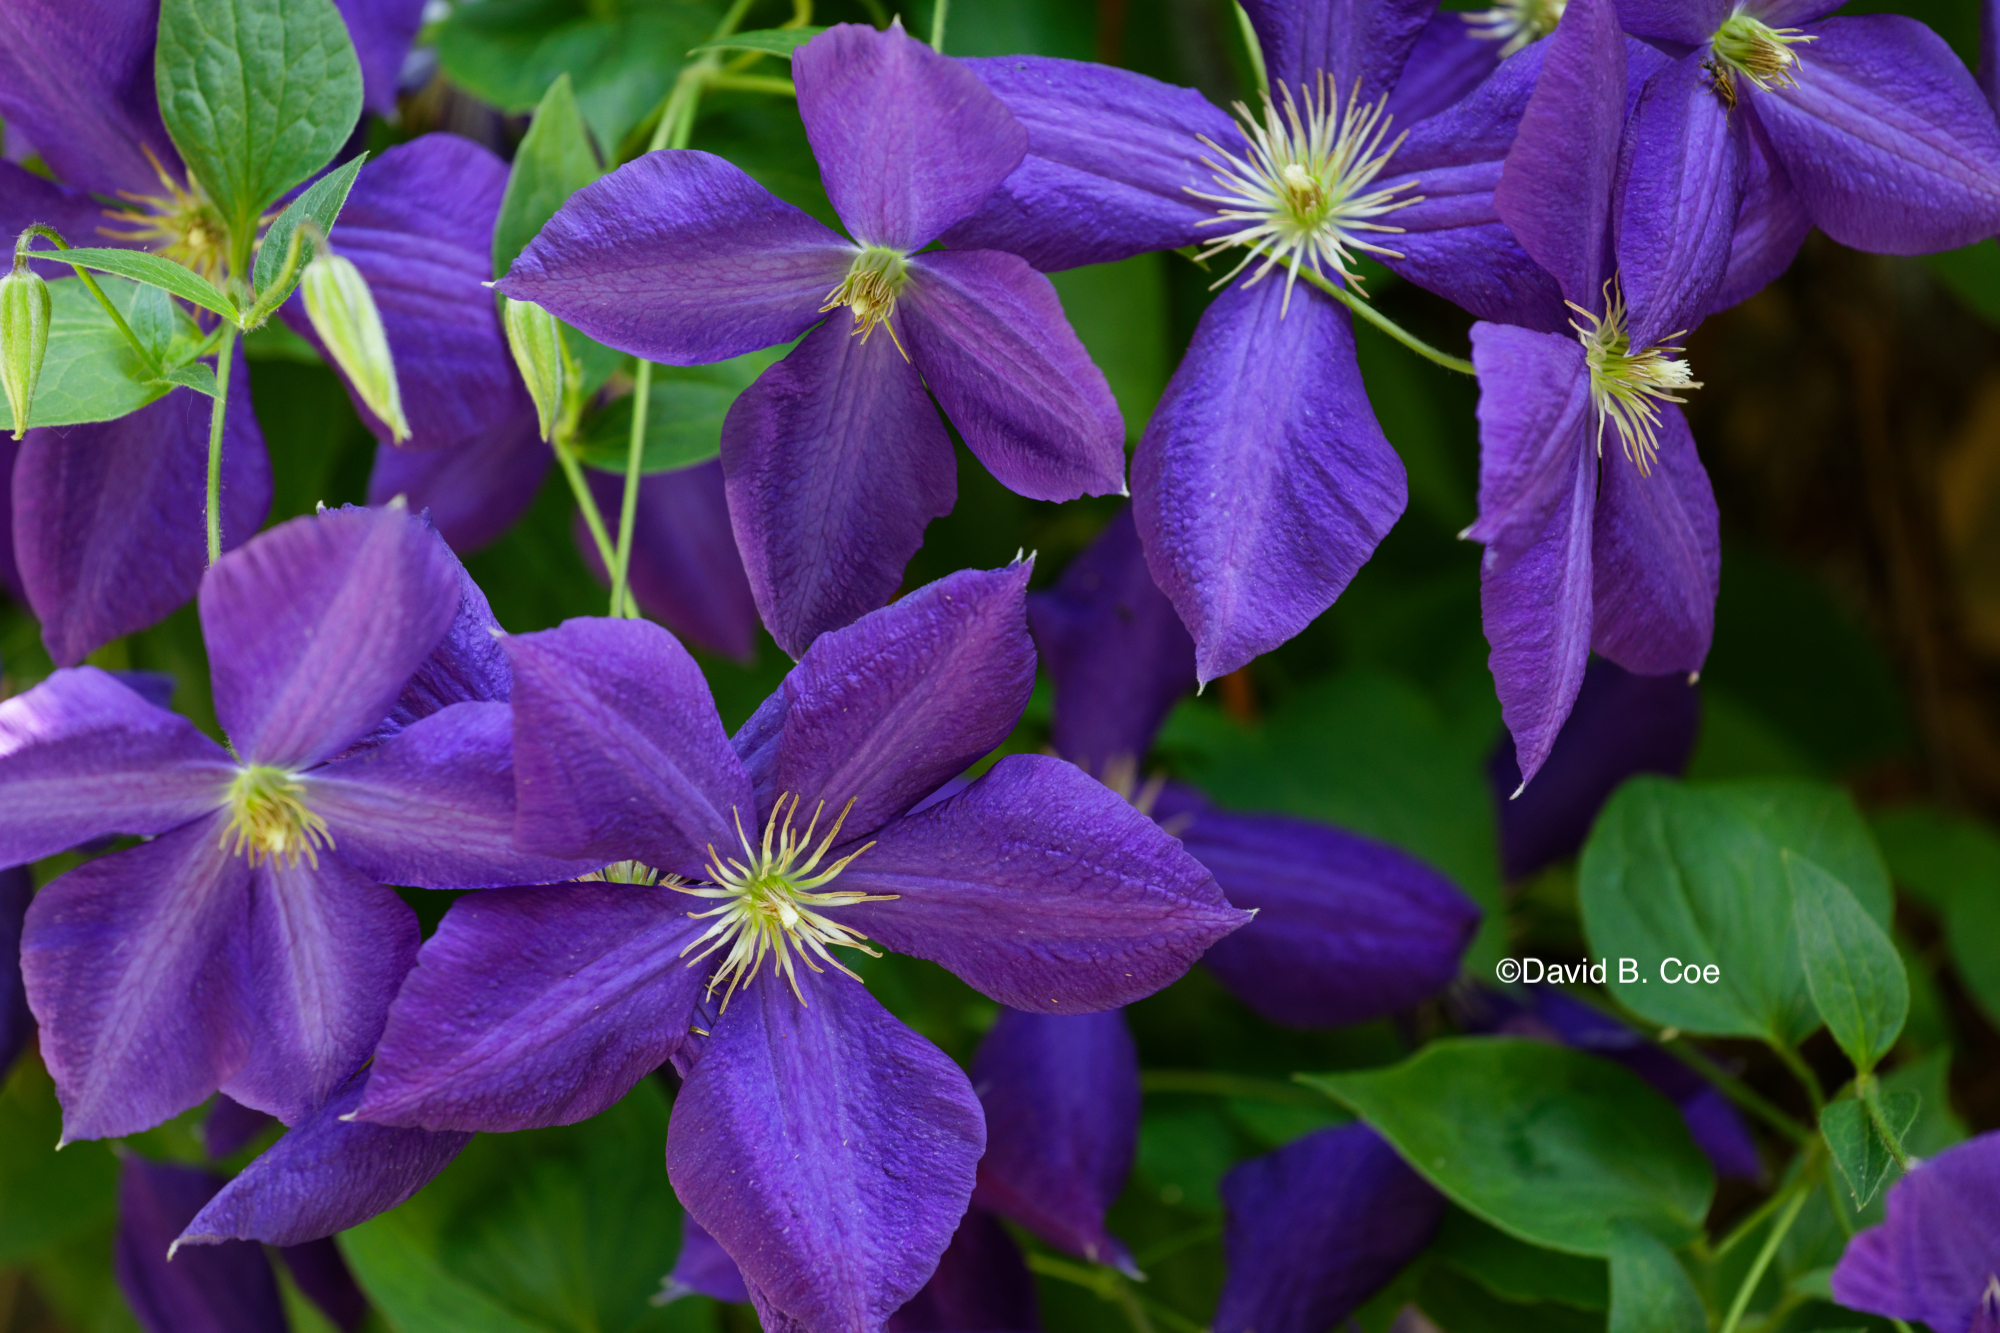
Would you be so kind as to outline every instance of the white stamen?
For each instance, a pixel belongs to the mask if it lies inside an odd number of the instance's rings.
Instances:
[[[1658,453],[1659,402],[1685,403],[1673,390],[1700,388],[1675,341],[1684,335],[1680,331],[1667,335],[1661,342],[1635,352],[1631,348],[1623,298],[1614,279],[1605,284],[1606,311],[1602,318],[1571,302],[1565,303],[1590,326],[1571,321],[1586,354],[1593,400],[1599,414],[1597,448],[1601,458],[1603,426],[1608,419],[1614,427],[1627,457],[1648,477]]]
[[[1500,0],[1494,7],[1480,11],[1466,12],[1461,16],[1475,39],[1503,42],[1498,55],[1504,59],[1554,30],[1566,9],[1567,0]]]

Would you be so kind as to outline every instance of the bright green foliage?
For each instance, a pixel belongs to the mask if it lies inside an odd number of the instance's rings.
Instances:
[[[267,229],[258,249],[254,271],[254,294],[259,312],[273,311],[289,294],[318,250],[316,240],[325,238],[333,229],[354,182],[369,155],[364,153],[326,174],[290,204]],[[303,224],[308,224],[289,281],[282,281],[292,236]]]
[[[1858,1098],[1847,1098],[1830,1103],[1821,1114],[1821,1129],[1830,1153],[1858,1208],[1866,1206],[1897,1171],[1895,1157],[1884,1139],[1883,1130]],[[1882,1094],[1877,1098],[1882,1120],[1886,1121],[1899,1147],[1917,1115],[1920,1101],[1914,1092]]]
[[[170,386],[157,380],[80,280],[72,278],[49,283],[52,309],[49,335],[28,426],[49,426],[113,420],[138,410],[167,392]],[[185,316],[177,316],[167,302],[141,294],[158,291],[116,278],[100,279],[100,287],[144,343],[159,356],[167,353],[176,337],[194,332]],[[12,430],[15,421],[5,403],[0,403],[0,429]],[[151,323],[133,317],[135,305],[155,311],[156,317]]]
[[[1783,853],[1793,897],[1793,915],[1808,987],[1817,1009],[1859,1073],[1867,1074],[1895,1043],[1909,1011],[1909,992],[1902,962],[1884,930],[1862,910],[1846,887],[1810,860],[1789,850]]]
[[[719,455],[722,424],[729,409],[741,392],[789,349],[778,346],[706,366],[686,367],[654,366],[641,471],[648,474],[691,466]],[[629,394],[589,420],[578,443],[578,455],[588,467],[622,475],[625,471],[631,433],[632,404]]]
[[[493,236],[493,273],[503,277],[516,258],[573,192],[595,181],[602,172],[567,73],[553,81],[537,106],[528,130],[516,151]]]
[[[1705,1333],[1707,1320],[1701,1299],[1687,1273],[1670,1249],[1651,1233],[1629,1224],[1620,1224],[1614,1228],[1609,1256],[1611,1295],[1608,1333]]]

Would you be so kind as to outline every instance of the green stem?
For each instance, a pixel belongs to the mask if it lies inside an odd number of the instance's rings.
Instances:
[[[1237,1098],[1291,1106],[1330,1109],[1327,1097],[1300,1086],[1271,1079],[1206,1070],[1155,1070],[1144,1070],[1141,1075],[1142,1090],[1151,1093],[1179,1093]]]
[[[796,97],[796,88],[791,80],[773,76],[744,75],[723,72],[712,75],[707,79],[707,87],[712,90],[725,91],[759,92],[782,96]]]
[[[1800,1055],[1790,1046],[1774,1042],[1769,1045],[1798,1081],[1806,1093],[1812,1113],[1813,1122],[1817,1124],[1824,1106],[1824,1099],[1816,1077]]]
[[[553,442],[553,450],[568,482],[608,576],[614,566],[615,548],[599,507],[566,437],[560,436]]]
[[[298,260],[309,226],[315,233],[319,229],[308,220],[294,227],[287,242],[285,257],[280,270],[266,292],[256,295],[254,305],[240,320],[241,327],[246,331],[260,327],[282,302],[283,296],[289,294],[291,280],[297,268]],[[271,293],[279,293],[279,299],[274,301],[267,300]],[[325,239],[323,234],[317,237],[317,241],[323,243]]]
[[[1143,1253],[1134,1256],[1134,1261],[1143,1271],[1190,1247],[1213,1239],[1221,1233],[1221,1222],[1212,1222],[1172,1237],[1146,1249]]]
[[[626,590],[635,524],[637,500],[641,476],[653,364],[642,357],[639,361],[635,379],[633,416],[615,552],[615,562],[611,568],[611,601],[609,615],[617,617],[627,614]]]
[[[1343,303],[1352,311],[1410,350],[1447,369],[1469,376],[1477,374],[1474,365],[1468,360],[1452,356],[1433,347],[1408,332],[1384,315],[1366,300],[1355,296],[1312,269],[1301,267],[1300,274],[1315,286]]]
[[[161,365],[138,339],[123,316],[109,300],[90,273],[80,266],[70,265],[73,271],[100,305],[123,337],[132,348],[144,366],[156,377],[163,373]],[[42,224],[35,224],[24,230],[17,242],[16,257],[34,254],[26,246],[31,236],[40,236],[50,241],[62,251],[72,248],[54,229]]]
[[[1775,1212],[1786,1205],[1797,1194],[1809,1194],[1818,1187],[1821,1179],[1819,1150],[1816,1146],[1809,1149],[1786,1185],[1778,1190],[1735,1226],[1710,1253],[1711,1260],[1719,1261],[1755,1232]]]
[[[212,405],[207,470],[206,519],[208,562],[212,566],[221,555],[221,465],[225,421],[237,331],[233,325],[225,324],[223,336],[219,346],[216,374],[216,394]]]
[[[929,43],[937,53],[943,54],[946,26],[950,0],[934,0],[932,29]]]
[[[1769,1267],[1781,1243],[1795,1221],[1810,1191],[1799,1191],[1791,1200],[1772,1227],[1771,1233],[1740,1285],[1719,1333],[1734,1333],[1740,1323],[1756,1287]]]

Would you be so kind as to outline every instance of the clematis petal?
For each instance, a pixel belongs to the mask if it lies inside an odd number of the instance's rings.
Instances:
[[[975,1056],[971,1076],[987,1117],[987,1151],[980,1164],[974,1204],[1015,1221],[1060,1249],[1137,1274],[1126,1246],[1106,1230],[1106,1212],[1122,1191],[1136,1151],[1141,1098],[1137,1049],[1121,1012],[1051,1015],[1004,1009]]]
[[[224,1094],[218,1092],[202,1122],[202,1143],[209,1157],[215,1159],[227,1158],[247,1145],[274,1122],[274,1118],[264,1112],[247,1107]]]
[[[359,1333],[369,1311],[368,1301],[347,1266],[335,1241],[330,1237],[280,1249],[280,1253],[298,1288],[343,1333]]]
[[[668,1177],[688,1212],[735,1258],[755,1298],[806,1328],[876,1328],[923,1287],[964,1214],[986,1138],[980,1107],[963,1073],[943,1053],[895,1019],[860,984],[832,972],[812,978],[805,1005],[772,976],[736,996],[676,1100],[667,1143]]]
[[[1704,46],[1735,7],[1731,0],[1617,0],[1618,19],[1626,32],[1638,38],[1669,41],[1686,46]],[[1744,5],[1740,7],[1761,14],[1769,7],[1768,3]]]
[[[1448,109],[1466,98],[1501,66],[1500,43],[1477,35],[1463,11],[1441,10],[1431,15],[1415,42],[1386,106],[1396,125],[1413,126]]]
[[[1480,322],[1471,329],[1472,353],[1481,393],[1477,410],[1481,439],[1479,514],[1463,535],[1511,554],[1533,542],[1545,530],[1550,514],[1567,503],[1576,454],[1593,448],[1593,437],[1602,427],[1591,399],[1588,367],[1576,338]]]
[[[124,1154],[120,1160],[118,1192],[119,1223],[112,1254],[116,1280],[134,1316],[151,1333],[286,1333],[289,1327],[275,1278],[261,1247],[240,1242],[169,1260],[173,1238],[225,1183],[222,1177],[201,1169]]]
[[[200,1103],[245,1062],[252,1040],[249,928],[251,870],[228,849],[220,816],[174,830],[142,845],[88,862],[45,886],[29,907],[22,943],[22,969],[28,996],[41,1030],[41,1051],[63,1104],[65,1141],[138,1133]]]
[[[425,0],[336,0],[356,50],[363,74],[366,108],[388,118],[397,110],[396,96],[404,61],[423,22]]]
[[[496,285],[511,298],[536,302],[596,341],[662,364],[691,365],[718,361],[795,339],[821,318],[817,311],[853,261],[854,247],[802,211],[778,199],[733,164],[705,152],[682,150],[644,155],[573,194]]]
[[[1603,305],[1602,284],[1611,273],[1607,234],[1627,100],[1626,50],[1612,0],[1571,0],[1547,45],[1541,71],[1495,192],[1495,209],[1529,254],[1556,278],[1565,298],[1595,311]]]
[[[1746,172],[1743,197],[1725,274],[1711,302],[1711,310],[1725,309],[1757,293],[1791,266],[1813,222],[1757,120],[1746,116]]]
[[[1032,690],[1036,659],[1025,619],[1025,588],[1033,566],[1024,561],[998,570],[961,570],[818,640],[735,742],[756,783],[758,811],[768,811],[782,792],[798,796],[806,809],[823,800],[832,811],[852,802],[843,837],[857,840],[886,823],[999,745],[1015,726]]]
[[[1302,285],[1291,293],[1288,313],[1282,276],[1274,274],[1254,286],[1230,288],[1209,307],[1133,458],[1134,515],[1153,575],[1195,637],[1199,679],[1213,680],[1290,639],[1333,603],[1406,507],[1404,469],[1374,418],[1356,363],[1350,315],[1329,297]]]
[[[549,882],[597,869],[602,862],[557,859],[517,850],[513,843],[516,813],[512,710],[502,702],[456,704],[419,721],[377,747],[308,773],[302,780],[309,806],[326,821],[336,855],[350,866],[379,882],[443,889],[477,888]]]
[[[943,234],[953,250],[1002,250],[1018,255],[1042,273],[1116,260],[1151,251],[1177,249],[1203,240],[1202,223],[1215,217],[1215,207],[1193,197],[1192,190],[1212,191],[1215,184],[1200,159],[1215,156],[1202,138],[1238,153],[1245,145],[1233,119],[1193,89],[1173,86],[1134,72],[1100,64],[1024,55],[963,61],[1012,113],[1028,134],[1028,156],[973,215]]]
[[[705,680],[687,651],[665,630],[649,622],[575,618],[552,630],[505,640],[515,679],[513,696],[517,801],[516,840],[522,848],[546,855],[610,861],[636,857],[654,868],[699,878],[709,844],[733,842],[732,810],[752,820],[751,784],[727,739]]]
[[[364,1069],[292,1127],[183,1225],[176,1242],[181,1258],[213,1246],[227,1250],[229,1240],[252,1240],[285,1247],[299,1246],[357,1225],[402,1203],[440,1173],[472,1138],[471,1134],[397,1128],[343,1119],[359,1105],[372,1074]]]
[[[735,1262],[715,1239],[690,1215],[684,1214],[682,1220],[682,1243],[674,1266],[663,1282],[661,1303],[669,1303],[689,1295],[699,1295],[723,1302],[747,1303],[751,1298]]]
[[[61,0],[19,0],[0,11],[0,119],[27,138],[61,180],[78,189],[110,194],[125,190],[157,195],[163,189],[147,152],[180,178],[183,168],[159,115],[154,70],[158,9],[150,4],[114,3],[77,4]],[[72,245],[96,244],[96,240],[67,236]]]
[[[972,71],[904,34],[899,21],[886,32],[850,22],[829,28],[795,51],[792,64],[799,111],[833,209],[858,241],[906,252],[919,250],[952,225],[971,215],[1020,163],[1027,149],[1028,134]]]
[[[17,238],[29,225],[40,224],[54,227],[73,247],[115,242],[115,238],[99,235],[99,227],[111,225],[103,204],[80,190],[70,189],[24,169],[12,161],[0,160],[0,237]],[[71,277],[74,271],[66,265],[42,259],[31,265],[47,282]],[[6,432],[0,434],[0,477],[5,477],[13,445]],[[0,543],[0,564],[11,559],[11,543]],[[0,55],[0,80],[4,80],[5,55]],[[0,83],[0,105],[5,103],[5,86]],[[45,251],[49,248],[44,240],[37,246]],[[0,26],[8,20],[0,14]]]
[[[1047,664],[1055,690],[1050,740],[1057,753],[1100,777],[1111,762],[1142,760],[1151,749],[1154,735],[1177,700],[1195,684],[1194,643],[1148,569],[1129,506],[1112,518],[1095,540],[1066,567],[1053,589],[1028,597],[1028,617],[1041,658]]]
[[[42,623],[42,639],[58,665],[74,665],[104,643],[157,622],[192,597],[204,572],[206,469],[212,400],[179,388],[140,411],[111,422],[30,430],[22,443],[13,476],[15,554],[29,603]],[[268,461],[250,401],[247,368],[239,357],[232,379],[223,450],[222,532],[225,549],[247,540],[264,521],[272,492]]]
[[[1041,1333],[1034,1279],[1017,1244],[997,1220],[976,1206],[969,1209],[926,1286],[886,1322],[885,1333]]]
[[[1366,102],[1391,92],[1435,7],[1424,0],[1390,0],[1386,3],[1327,2],[1323,0],[1245,0],[1244,8],[1260,40],[1264,61],[1272,82],[1295,90],[1312,86],[1322,72],[1331,76],[1342,98],[1357,94]]]
[[[0,704],[0,801],[8,813],[0,832],[0,865],[25,864],[113,833],[156,834],[180,826],[220,807],[235,767],[225,752],[180,716],[152,706],[111,675],[95,667],[60,669],[39,685]]]
[[[1070,764],[1044,756],[1012,754],[958,795],[889,826],[840,878],[841,888],[898,897],[842,909],[841,920],[889,948],[937,961],[1000,1003],[1037,1013],[1086,1013],[1132,1002],[1177,979],[1207,947],[1250,918],[1227,904],[1210,875],[1171,837],[1115,793]]]
[[[384,444],[378,446],[366,493],[370,505],[385,505],[401,495],[415,511],[425,513],[451,548],[462,556],[478,551],[504,535],[529,509],[545,477],[553,455],[540,437],[538,419],[530,412],[500,423],[485,437],[444,448],[421,450]]]
[[[1009,489],[1033,499],[1057,501],[1125,491],[1124,423],[1106,380],[1071,327],[1051,283],[1016,256],[997,251],[943,252],[912,257],[910,282],[900,307],[910,356],[971,451]]]
[[[930,520],[950,512],[956,497],[956,459],[920,378],[887,336],[851,337],[847,320],[833,319],[820,326],[738,397],[725,419],[720,448],[731,521],[762,620],[781,647],[796,658],[823,632],[843,626],[892,598]]]
[[[1641,476],[1631,460],[1615,453],[1601,467],[1592,559],[1595,610],[1591,647],[1626,669],[1646,674],[1697,671],[1704,662],[1712,640],[1720,561],[1719,518],[1710,483],[1680,409],[1666,404],[1661,414],[1658,453],[1650,476]]]
[[[1239,1165],[1224,1178],[1220,1189],[1229,1214],[1225,1240],[1229,1269],[1214,1325],[1216,1333],[1311,1333],[1340,1324],[1428,1245],[1444,1215],[1444,1200],[1370,1128],[1358,1123],[1317,1131],[1275,1152]]]
[[[393,504],[380,510],[348,507],[293,519],[215,563],[204,578],[199,611],[211,661],[217,717],[247,762],[297,769],[325,759],[376,727],[395,705],[407,682],[437,647],[461,607],[458,564],[424,520]]]
[[[26,865],[0,869],[0,1078],[4,1078],[35,1031],[33,1015],[29,1009],[19,963],[25,915],[34,892],[32,878]]]
[[[1991,1314],[1988,1292],[2000,1246],[2000,1134],[1986,1133],[1916,1164],[1887,1192],[1885,1221],[1854,1236],[1831,1275],[1834,1298],[1848,1308],[1922,1323],[1938,1331],[1975,1329],[1977,1319]]]
[[[1183,789],[1168,788],[1153,812],[1212,874],[1233,906],[1257,912],[1256,919],[1213,945],[1202,961],[1229,990],[1265,1018],[1285,1026],[1323,1028],[1363,1022],[1405,1010],[1439,993],[1458,976],[1460,960],[1480,922],[1480,909],[1444,875],[1397,848],[1327,825],[1275,815],[1232,813],[1206,808]]]
[[[391,890],[354,871],[335,854],[322,854],[319,865],[268,860],[258,868],[252,885],[245,945],[254,1000],[248,1012],[251,1043],[244,1063],[222,1080],[222,1089],[236,1100],[294,1124],[338,1089],[367,1058],[381,1034],[389,1006],[416,957],[422,934],[415,912]]]
[[[610,1106],[679,1048],[694,1021],[707,970],[690,966],[685,953],[706,927],[688,916],[701,902],[667,887],[589,882],[536,889],[502,889],[474,895],[456,902],[425,946],[389,1017],[358,1118],[384,1124],[499,1132],[580,1121]]]
[[[697,645],[747,662],[755,655],[759,625],[756,604],[730,524],[722,465],[715,460],[645,477],[640,483],[629,572],[630,588],[642,609]],[[587,479],[601,512],[608,517],[621,511],[623,478],[592,470]],[[579,551],[600,580],[607,577],[579,514],[574,527]]]
[[[462,565],[457,566],[459,601],[458,611],[439,644],[406,685],[390,715],[389,724],[398,729],[459,702],[504,702],[511,696],[512,678],[506,654],[499,641],[503,636],[485,595]]]

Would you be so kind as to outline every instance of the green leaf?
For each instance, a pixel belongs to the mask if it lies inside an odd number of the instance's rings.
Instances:
[[[1611,1297],[1608,1333],[1706,1333],[1708,1321],[1701,1299],[1688,1275],[1671,1250],[1652,1234],[1626,1223],[1615,1227],[1609,1260]]]
[[[1522,1240],[1571,1253],[1609,1257],[1619,1222],[1631,1223],[1671,1244],[1698,1236],[1714,1189],[1712,1170],[1675,1107],[1622,1066],[1567,1048],[1511,1038],[1449,1038],[1430,1043],[1401,1065],[1374,1071],[1307,1076],[1301,1079],[1347,1105],[1388,1139],[1409,1164],[1460,1206]]]
[[[197,273],[162,256],[142,251],[113,248],[86,248],[59,252],[60,261],[105,273],[115,274],[162,289],[199,307],[233,320],[237,313],[234,303]]]
[[[1833,786],[1800,781],[1741,782],[1694,785],[1646,776],[1629,782],[1605,805],[1587,843],[1580,863],[1579,901],[1591,953],[1609,959],[1609,987],[1621,1004],[1656,1022],[1703,1034],[1759,1037],[1775,1044],[1794,1046],[1820,1024],[1796,943],[1790,885],[1783,854],[1788,849],[1810,859],[1845,884],[1868,917],[1886,928],[1892,904],[1887,879],[1863,821],[1844,792]],[[1720,970],[1715,983],[1671,984],[1660,972],[1667,960]],[[1621,959],[1633,960],[1621,976]]]
[[[309,235],[302,243],[292,277],[281,291],[272,288],[281,273],[292,234],[303,221],[311,220],[324,235],[332,232],[354,182],[369,155],[365,152],[325,175],[290,204],[269,227],[259,245],[254,268],[254,287],[258,307],[266,312],[273,310],[288,296],[316,249]]]
[[[2000,248],[1986,239],[1968,247],[1924,256],[1923,263],[1966,305],[1990,322],[2000,325]]]
[[[0,1266],[12,1266],[114,1214],[117,1170],[114,1157],[102,1142],[78,1142],[58,1152],[55,1147],[61,1133],[61,1115],[51,1080],[38,1060],[31,1057],[20,1060],[0,1091],[0,1197]]]
[[[707,366],[689,367],[654,366],[641,471],[648,474],[683,468],[718,456],[723,419],[738,395],[789,349],[777,346]],[[578,456],[588,467],[623,475],[627,466],[634,402],[628,393],[588,420],[580,433]]]
[[[1901,960],[1887,934],[1862,909],[1845,886],[1807,858],[1788,849],[1783,853],[1793,897],[1794,922],[1809,990],[1832,1035],[1860,1073],[1867,1074],[1893,1046],[1909,1012],[1909,990]]]
[[[529,127],[516,152],[493,234],[493,274],[502,277],[518,255],[573,193],[599,178],[601,168],[567,74],[562,74],[552,83],[537,107]]]
[[[327,164],[346,141],[363,109],[362,73],[347,29],[333,0],[163,0],[154,68],[160,108],[167,130],[193,176],[215,202],[245,256],[258,216],[285,192]]]
[[[49,339],[29,426],[57,426],[118,419],[142,408],[167,392],[167,387],[156,380],[81,281],[71,277],[49,283],[53,309]],[[152,290],[114,277],[99,283],[107,298],[131,323],[131,310],[149,300],[140,294]],[[0,430],[12,431],[13,421],[7,403],[0,398]]]
[[[751,51],[775,55],[790,59],[797,48],[826,30],[823,26],[806,25],[798,27],[755,30],[740,33],[699,43],[689,50],[690,55],[709,50]]]
[[[1445,1264],[1420,1261],[1414,1302],[1437,1326],[1458,1333],[1605,1333],[1604,1315],[1550,1302],[1520,1302],[1495,1298],[1494,1293]]]
[[[1826,1105],[1821,1114],[1821,1130],[1834,1162],[1847,1183],[1857,1208],[1865,1208],[1896,1171],[1895,1159],[1861,1100],[1847,1097]],[[1920,1099],[1910,1091],[1880,1095],[1878,1102],[1884,1117],[1896,1133],[1899,1146],[1916,1118]]]
[[[1878,815],[1875,829],[1896,880],[1944,916],[1946,941],[1960,979],[1990,1020],[2000,1024],[2000,951],[1992,945],[2000,936],[2000,837],[1987,825],[1922,806],[1910,806]]]
[[[1517,1302],[1552,1302],[1588,1311],[1605,1311],[1610,1303],[1608,1272],[1604,1262],[1528,1244],[1455,1207],[1447,1214],[1428,1253],[1434,1258],[1470,1276],[1496,1295]]]
[[[169,370],[159,381],[171,387],[188,387],[212,399],[216,397],[217,389],[216,377],[213,369],[204,363],[196,362]]]
[[[1913,1096],[1918,1099],[1917,1115],[1903,1135],[1904,1148],[1911,1156],[1930,1157],[1968,1138],[1970,1130],[1951,1108],[1949,1084],[1952,1051],[1947,1048],[1940,1048],[1919,1059],[1899,1064],[1894,1070],[1876,1077],[1884,1100],[1901,1095]]]

